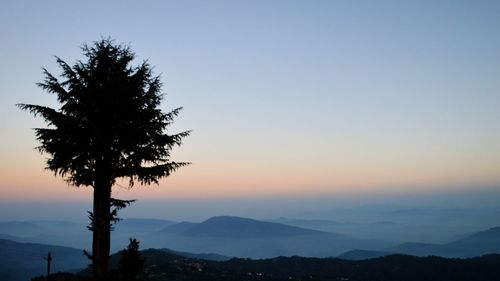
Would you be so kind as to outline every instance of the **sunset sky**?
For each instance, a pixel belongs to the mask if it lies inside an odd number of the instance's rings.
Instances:
[[[33,103],[57,107],[55,97],[42,91],[35,84],[43,79],[41,67],[45,67],[54,74],[59,74],[54,54],[71,64],[82,58],[80,45],[110,36],[118,43],[129,44],[139,57],[135,64],[147,58],[162,79],[166,96],[162,106],[165,111],[181,106],[185,107],[170,132],[194,130],[182,146],[174,150],[173,160],[193,162],[156,186],[126,188],[126,184],[114,186],[117,197],[155,200],[183,198],[198,199],[202,198],[326,196],[461,190],[476,187],[500,189],[500,1],[18,1],[6,0],[0,6],[0,132],[0,202],[90,201],[91,188],[76,189],[44,169],[45,156],[37,153],[33,127],[43,126],[43,122],[15,107],[15,103]]]

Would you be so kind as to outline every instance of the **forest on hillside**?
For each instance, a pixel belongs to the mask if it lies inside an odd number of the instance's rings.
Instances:
[[[282,257],[256,260],[236,258],[226,261],[213,261],[183,257],[160,250],[149,249],[140,252],[139,264],[143,262],[140,272],[129,275],[123,273],[123,252],[113,255],[111,260],[113,280],[135,280],[160,281],[181,280],[185,281],[196,280],[241,280],[245,281],[256,280],[268,281],[289,280],[315,280],[324,281],[328,280],[349,281],[429,281],[433,280],[448,281],[479,281],[500,280],[500,255],[494,254],[480,257],[464,259],[454,259],[431,256],[427,257],[418,257],[403,255],[392,255],[379,258],[357,261],[351,261],[335,258]],[[91,281],[90,270],[85,270],[77,274],[58,273],[51,276],[50,281]],[[46,277],[37,277],[31,281],[45,281]]]

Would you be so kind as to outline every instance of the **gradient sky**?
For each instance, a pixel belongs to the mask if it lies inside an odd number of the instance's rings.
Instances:
[[[82,57],[79,46],[109,36],[119,42],[130,44],[140,60],[148,59],[162,77],[167,95],[162,107],[166,110],[185,106],[171,132],[192,129],[194,133],[174,153],[174,160],[194,162],[157,186],[126,188],[118,185],[113,189],[118,197],[148,199],[308,196],[378,193],[398,193],[461,189],[480,186],[496,188],[500,186],[500,1],[18,1],[6,0],[0,6],[0,119],[0,201],[45,201],[90,200],[90,188],[75,189],[43,169],[45,156],[32,149],[37,145],[31,128],[44,125],[41,121],[14,107],[15,103],[31,103],[57,106],[54,96],[42,92],[35,84],[43,79],[41,66],[56,74],[60,73],[53,56],[57,55],[71,64]]]

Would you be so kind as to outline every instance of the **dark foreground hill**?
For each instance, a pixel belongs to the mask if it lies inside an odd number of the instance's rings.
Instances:
[[[30,243],[20,243],[4,239],[0,239],[0,280],[5,281],[20,281],[29,280],[31,277],[45,273],[47,264],[44,259],[50,251],[53,258],[53,262],[52,266],[53,270],[62,271],[76,271],[88,265],[88,259],[83,256],[83,252],[77,249],[59,246]]]
[[[421,258],[417,257],[400,255],[391,255],[386,257],[357,261],[350,261],[331,258],[327,259],[292,257],[282,257],[266,260],[251,261],[238,259],[232,259],[224,265],[240,272],[259,272],[273,278],[284,280],[288,279],[313,280],[351,280],[366,281],[370,280],[401,281],[417,281],[436,280],[445,281],[450,280],[461,281],[500,280],[500,255],[493,255],[463,260],[434,257]]]
[[[83,255],[83,250],[67,247],[33,243],[22,243],[4,239],[0,239],[0,281],[24,281],[29,280],[34,276],[45,274],[47,269],[47,264],[46,259],[48,252],[51,252],[52,260],[52,272],[62,271],[73,272],[79,272],[91,262]],[[210,253],[199,254],[173,251],[169,249],[161,249],[160,251],[176,256],[197,259],[214,260],[221,261],[231,259],[228,257]]]
[[[436,257],[427,257],[423,258],[401,255],[390,255],[385,257],[358,261],[352,261],[333,258],[280,257],[269,259],[256,260],[246,259],[233,259],[223,262],[211,261],[187,258],[157,250],[150,249],[141,252],[146,259],[145,274],[142,279],[146,281],[163,281],[178,280],[189,281],[193,280],[220,281],[248,280],[275,281],[283,280],[358,281],[380,280],[389,281],[481,281],[500,280],[500,255],[488,255],[480,257],[467,259],[452,259]],[[75,279],[59,279],[62,280],[88,280],[82,277]],[[119,256],[115,255],[112,260],[116,265]]]

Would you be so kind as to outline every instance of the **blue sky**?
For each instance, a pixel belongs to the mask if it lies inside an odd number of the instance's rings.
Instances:
[[[34,85],[42,79],[41,66],[58,73],[53,56],[58,56],[70,63],[82,58],[79,46],[108,36],[130,45],[140,60],[148,59],[162,77],[167,95],[163,106],[166,110],[181,106],[185,108],[172,130],[193,129],[193,134],[175,154],[176,159],[195,163],[160,184],[160,189],[117,190],[122,196],[153,198],[179,198],[298,195],[307,196],[372,193],[417,192],[421,190],[461,189],[480,185],[497,187],[500,182],[500,57],[500,3],[495,1],[107,1],[3,1],[0,13],[0,33],[2,40],[0,51],[0,128],[5,134],[0,144],[2,178],[0,182],[0,196],[9,200],[48,200],[58,197],[75,199],[88,198],[88,192],[74,190],[42,169],[44,158],[31,148],[36,145],[31,127],[42,126],[41,122],[14,107],[14,103],[25,102],[56,106],[54,97],[44,93]]]

